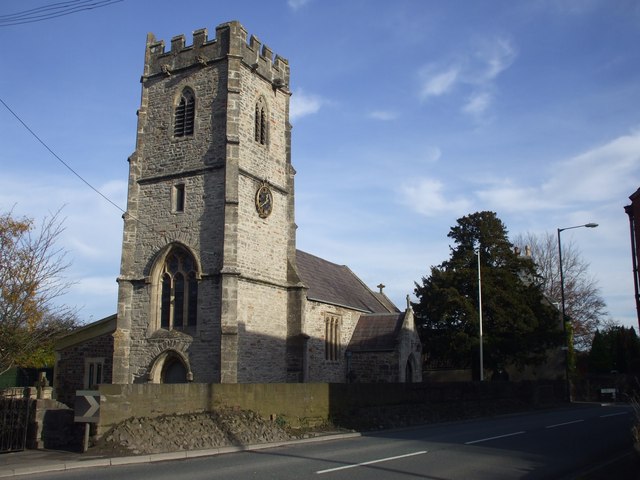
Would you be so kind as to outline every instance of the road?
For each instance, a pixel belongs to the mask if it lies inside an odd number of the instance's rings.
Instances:
[[[436,480],[479,479],[567,479],[630,451],[632,444],[630,433],[633,417],[629,406],[574,405],[568,408],[460,422],[367,434],[362,437],[286,446],[264,450],[169,462],[100,468],[30,476],[31,479],[146,479],[161,480],[190,479],[277,479],[358,480],[411,478]]]

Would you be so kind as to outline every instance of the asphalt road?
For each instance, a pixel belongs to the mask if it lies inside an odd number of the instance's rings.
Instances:
[[[397,479],[406,478],[438,480],[475,479],[562,479],[575,478],[630,451],[632,447],[630,432],[633,418],[630,406],[575,405],[570,408],[413,428],[369,434],[356,438],[293,445],[264,450],[177,461],[73,471],[30,476],[31,479],[151,479],[156,480],[195,479],[315,479],[320,480]]]

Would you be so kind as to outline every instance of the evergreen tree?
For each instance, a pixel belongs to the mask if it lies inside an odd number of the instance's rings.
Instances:
[[[592,373],[610,373],[614,371],[620,373],[640,373],[640,340],[632,327],[626,328],[622,326],[613,326],[601,332],[597,330],[594,336],[588,358],[589,371]]]
[[[496,371],[507,365],[523,366],[543,361],[548,348],[562,344],[562,329],[558,312],[544,298],[534,264],[529,258],[518,256],[507,236],[507,229],[494,212],[482,211],[460,218],[447,236],[454,241],[449,260],[431,268],[431,274],[414,287],[418,301],[414,307],[423,344],[430,361],[458,367],[467,367],[477,363],[479,342],[478,287],[478,264],[477,253],[479,250],[482,291],[484,367]]]

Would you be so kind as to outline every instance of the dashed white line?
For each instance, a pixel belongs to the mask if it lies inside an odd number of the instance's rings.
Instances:
[[[465,445],[469,445],[488,441],[498,439],[514,436],[526,433],[525,431],[518,431],[520,432],[515,432],[498,436],[491,437],[465,442]]]
[[[600,418],[604,418],[616,416],[623,415],[627,415],[630,413],[628,412],[619,412],[617,413],[608,414],[604,415],[601,415]]]
[[[414,456],[425,454],[427,453],[426,449],[425,451],[419,451],[402,455],[391,457],[384,458],[356,464],[352,464],[334,468],[323,470],[317,471],[316,474],[321,474],[363,466],[394,460]]]
[[[584,422],[584,419],[578,419],[580,420],[576,420],[562,423],[551,425],[546,426],[545,428],[548,429],[564,426],[579,423]]]

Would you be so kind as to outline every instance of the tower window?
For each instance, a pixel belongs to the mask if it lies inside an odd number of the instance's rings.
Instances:
[[[191,255],[182,248],[177,248],[168,255],[166,259],[161,280],[160,305],[160,327],[166,329],[179,329],[197,324],[197,310],[198,284],[195,269],[195,263]]]
[[[265,104],[263,99],[260,99],[256,104],[255,108],[254,129],[254,137],[255,141],[262,145],[266,145],[267,141],[268,128],[267,127],[267,112]]]
[[[183,184],[173,185],[172,194],[172,208],[173,212],[184,212],[185,204],[185,185]]]
[[[182,92],[179,100],[174,112],[174,136],[177,137],[191,136],[194,132],[195,108],[195,95],[191,89],[185,88]]]

